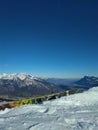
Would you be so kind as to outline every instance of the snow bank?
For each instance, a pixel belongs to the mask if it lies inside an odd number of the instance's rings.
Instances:
[[[98,87],[94,88],[93,88],[86,92],[65,97],[51,101],[44,102],[43,104],[39,105],[26,105],[19,107],[18,107],[11,109],[5,109],[5,111],[0,111],[0,130],[42,130],[46,129],[44,130],[97,130],[98,128]]]

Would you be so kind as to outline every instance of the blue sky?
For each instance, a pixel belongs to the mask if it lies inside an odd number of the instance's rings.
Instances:
[[[98,3],[97,0],[93,1],[88,1],[58,0],[18,0],[5,0],[0,2],[0,73],[16,73],[23,72],[28,73],[39,76],[58,77],[81,77],[85,75],[93,75],[98,76],[98,16],[97,18],[98,11],[97,7]]]

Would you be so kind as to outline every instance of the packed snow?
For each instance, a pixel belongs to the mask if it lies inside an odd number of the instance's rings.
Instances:
[[[50,101],[47,101],[42,104],[30,105],[26,105],[19,107],[18,107],[11,109],[5,109],[4,111],[0,111],[0,130],[98,130],[98,87],[95,87],[85,92],[80,94],[76,94]]]

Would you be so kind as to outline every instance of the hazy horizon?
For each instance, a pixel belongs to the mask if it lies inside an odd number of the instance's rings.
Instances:
[[[77,76],[76,78],[75,76],[71,77],[66,76],[64,77],[56,76],[58,75],[54,76],[44,75],[45,76],[39,75],[35,75],[32,73],[18,72],[14,73],[0,73],[0,75],[7,75],[5,74],[9,75],[12,74],[10,75],[17,74],[25,74],[30,75],[35,77],[44,78],[48,78],[53,79],[51,78],[56,79],[79,79],[85,77],[83,76],[87,76],[92,77],[92,76],[97,77],[96,75],[82,75],[79,77]]]

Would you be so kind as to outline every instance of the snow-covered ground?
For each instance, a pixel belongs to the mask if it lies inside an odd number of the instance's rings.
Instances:
[[[44,102],[43,104],[35,105],[26,105],[19,107],[18,107],[11,109],[5,109],[4,111],[0,111],[0,130],[98,130],[98,87],[94,88],[93,88],[86,92],[65,97],[51,101]]]

